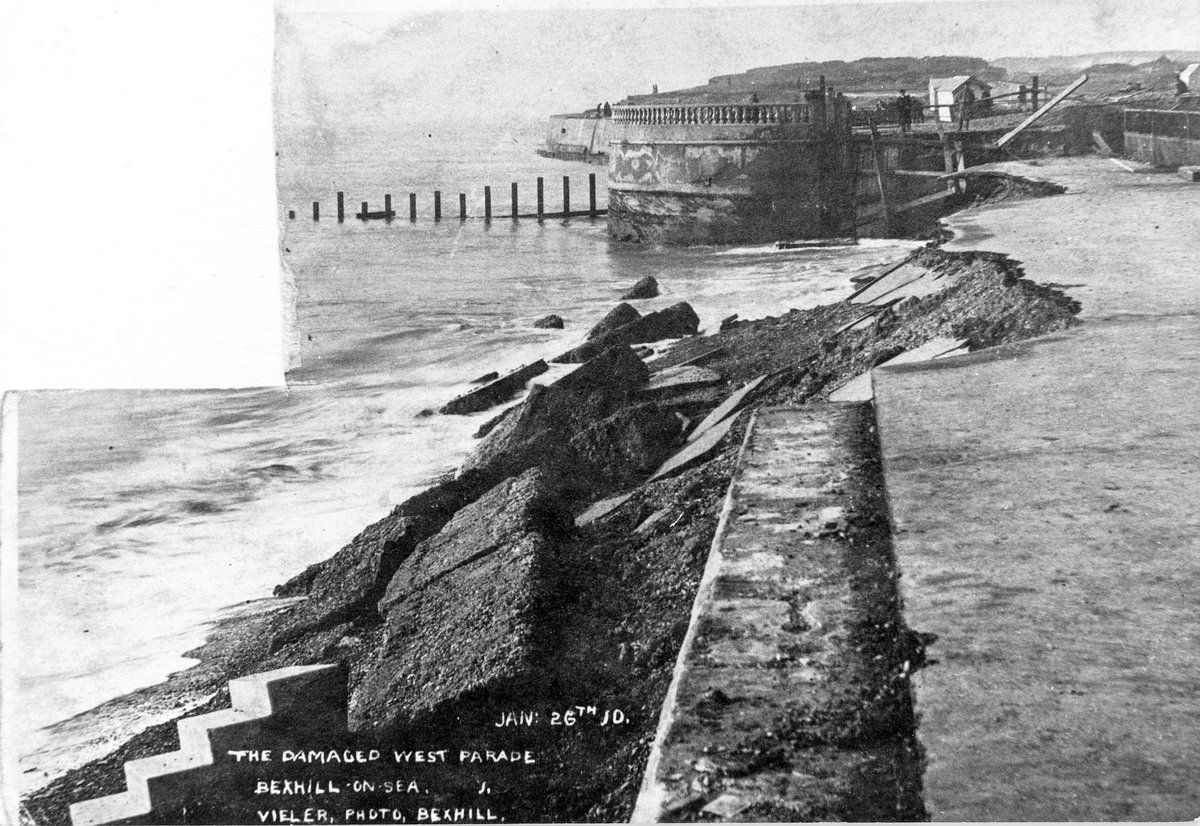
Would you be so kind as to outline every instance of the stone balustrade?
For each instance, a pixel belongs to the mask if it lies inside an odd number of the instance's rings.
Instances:
[[[619,124],[642,125],[669,125],[712,124],[716,125],[751,124],[812,123],[812,106],[806,103],[777,103],[678,105],[631,105],[614,107],[613,120]]]

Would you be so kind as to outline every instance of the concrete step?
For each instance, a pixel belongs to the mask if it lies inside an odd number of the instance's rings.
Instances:
[[[862,594],[871,575],[854,566],[872,540],[861,528],[867,518],[860,497],[864,459],[853,445],[872,423],[869,405],[829,404],[792,408],[759,408],[749,425],[660,719],[632,822],[803,820],[813,805],[849,780],[849,769],[833,781],[804,774],[807,767],[825,758],[809,755],[803,721],[826,711],[831,699],[850,688],[844,673],[861,673],[861,648],[852,647],[863,629]],[[856,744],[836,758],[843,767],[862,760]],[[775,750],[777,761],[744,757]],[[867,820],[883,819],[877,808],[864,813]],[[889,815],[913,813],[896,805]]]

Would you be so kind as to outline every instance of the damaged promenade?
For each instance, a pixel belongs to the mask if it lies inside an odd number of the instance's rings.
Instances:
[[[1063,183],[1067,194],[958,214],[945,220],[955,237],[943,249],[997,251],[1021,262],[1026,278],[1062,289],[1081,302],[1080,326],[1058,334],[941,361],[882,370],[875,374],[876,405],[907,623],[937,637],[913,686],[925,759],[925,805],[936,820],[1188,820],[1200,813],[1200,713],[1200,516],[1200,295],[1195,258],[1200,189],[1172,174],[1091,157],[1006,165],[1010,171]]]
[[[488,803],[509,820],[924,820],[1182,819],[1197,812],[1195,686],[1200,683],[1197,533],[1197,304],[1192,257],[1198,190],[1174,176],[1128,171],[1100,158],[1004,165],[1000,171],[1066,186],[1057,196],[1012,199],[950,217],[951,240],[886,269],[848,301],[754,321],[733,321],[711,335],[686,337],[648,364],[635,356],[629,326],[664,321],[619,310],[584,365],[492,420],[464,470],[395,509],[331,558],[283,584],[278,608],[218,630],[194,667],[161,689],[170,700],[191,696],[189,715],[228,707],[225,680],[272,669],[336,662],[343,670],[353,747],[523,748],[537,751],[537,766],[468,776],[431,765],[435,807],[473,804],[480,775],[498,791]],[[140,731],[115,752],[62,777],[24,801],[30,823],[67,823],[67,804],[122,791],[124,762],[180,747],[173,723]],[[629,725],[607,728],[495,730],[496,715],[515,709],[547,713],[581,701],[629,714]],[[231,822],[217,809],[193,822]]]

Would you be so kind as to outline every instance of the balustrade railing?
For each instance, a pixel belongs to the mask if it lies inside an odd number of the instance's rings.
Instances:
[[[677,105],[639,105],[617,106],[612,110],[615,123],[641,125],[666,125],[811,123],[812,119],[812,107],[805,103],[752,103],[748,104]]]

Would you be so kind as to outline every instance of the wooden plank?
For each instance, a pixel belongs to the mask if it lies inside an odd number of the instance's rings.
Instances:
[[[725,352],[725,346],[720,346],[711,349],[681,363],[676,366],[698,366]]]
[[[588,508],[575,519],[576,526],[584,526],[610,513],[631,498],[632,493],[627,493],[598,501]]]
[[[768,376],[762,375],[748,382],[741,388],[733,393],[712,411],[708,415],[687,438],[687,442],[693,442],[716,425],[727,418],[733,413],[740,409],[746,397],[758,387]]]
[[[855,292],[846,299],[847,303],[854,304],[871,304],[879,297],[902,285],[925,276],[929,272],[922,267],[912,263],[908,258],[898,265],[888,270],[879,277]]]
[[[675,471],[708,454],[722,441],[738,418],[737,414],[733,415],[709,429],[697,440],[689,443],[682,449],[670,458],[657,470],[650,477],[648,481],[652,481]]]
[[[902,212],[915,207],[934,202],[939,201],[957,194],[956,192],[950,191],[940,191],[917,198],[895,207],[895,212]]]
[[[1000,138],[996,143],[996,148],[1001,148],[1052,109],[1072,92],[1088,81],[1088,74],[1084,74],[1080,77],[1015,128]]]

